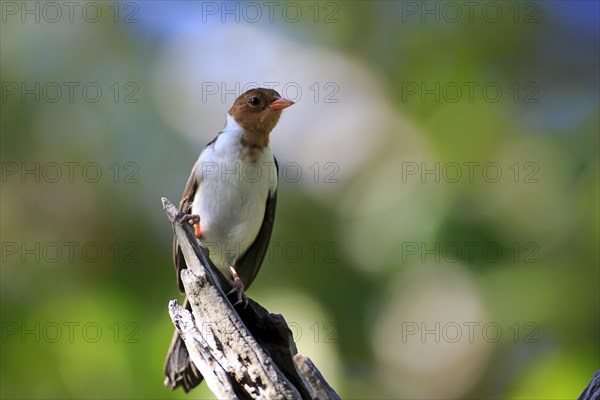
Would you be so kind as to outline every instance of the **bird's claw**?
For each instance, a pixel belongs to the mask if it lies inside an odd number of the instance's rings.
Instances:
[[[194,226],[195,230],[195,234],[196,238],[201,239],[202,235],[200,224],[200,216],[196,214],[184,214],[186,215],[182,216],[179,222],[181,224],[185,223],[183,222],[188,222],[189,224]]]
[[[235,306],[239,304],[243,304],[245,309],[248,304],[248,298],[244,292],[244,285],[237,272],[233,266],[229,266],[230,271],[233,279],[232,283],[233,287],[227,294],[227,296],[237,292],[237,301],[232,305]]]

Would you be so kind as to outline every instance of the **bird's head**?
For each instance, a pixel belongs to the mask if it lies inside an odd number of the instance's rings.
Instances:
[[[244,131],[244,139],[248,144],[260,147],[268,146],[269,134],[276,125],[281,115],[282,110],[295,103],[292,101],[281,97],[279,93],[273,89],[261,88],[255,88],[247,91],[237,98],[229,111],[230,114]]]

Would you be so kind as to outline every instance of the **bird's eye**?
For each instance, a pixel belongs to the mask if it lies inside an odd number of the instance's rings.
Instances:
[[[260,105],[261,102],[259,98],[257,97],[253,97],[249,99],[249,104],[255,107],[259,105]]]

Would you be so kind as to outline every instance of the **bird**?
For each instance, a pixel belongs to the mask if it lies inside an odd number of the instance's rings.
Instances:
[[[231,275],[232,285],[237,293],[237,303],[243,302],[243,293],[254,281],[266,254],[274,223],[277,200],[278,165],[270,147],[270,134],[278,122],[283,110],[295,103],[283,97],[276,90],[268,88],[254,88],[243,93],[235,100],[227,115],[224,128],[203,149],[193,167],[184,189],[178,210],[184,214],[181,220],[193,225],[196,237],[214,265],[226,276]],[[165,385],[173,389],[181,386],[186,393],[202,382],[202,376],[191,361],[184,343],[176,330],[164,366]],[[184,292],[179,272],[187,267],[182,252],[175,237],[173,243],[173,255],[179,289]],[[189,308],[187,298],[184,305]]]

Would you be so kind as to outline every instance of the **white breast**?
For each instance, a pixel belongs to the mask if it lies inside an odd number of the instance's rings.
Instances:
[[[258,234],[263,221],[267,197],[275,192],[277,185],[277,175],[273,154],[267,146],[253,163],[248,157],[243,161],[240,140],[243,130],[229,114],[226,127],[213,144],[205,149],[199,157],[195,172],[199,187],[193,200],[191,213],[199,215],[204,245],[209,249],[212,262],[223,271],[227,271],[229,265],[234,266],[237,259],[252,243]]]

